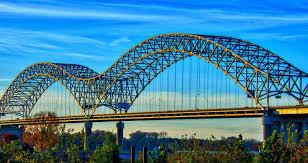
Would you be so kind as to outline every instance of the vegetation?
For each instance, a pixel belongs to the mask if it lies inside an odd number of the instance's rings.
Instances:
[[[56,120],[55,119],[56,117],[54,113],[46,112],[48,113],[39,113],[34,115],[34,119],[35,118],[39,119],[37,121],[38,124],[32,125],[25,125],[24,127],[24,131],[22,139],[24,143],[32,147],[36,150],[49,150],[53,147],[58,143],[59,135],[59,126]]]
[[[181,139],[163,138],[157,138],[157,141],[168,142],[155,147],[148,144],[149,146],[154,147],[149,152],[149,162],[214,162],[282,162],[303,162],[307,161],[308,151],[307,145],[308,143],[308,132],[306,132],[304,140],[302,138],[298,144],[290,140],[291,143],[283,143],[284,135],[280,135],[275,131],[271,137],[262,144],[256,141],[250,140],[244,140],[242,136],[217,139],[214,137],[205,140],[201,139],[197,139],[195,134],[188,138],[184,135]],[[112,133],[103,131],[97,131],[93,133],[103,140],[102,144],[98,143],[94,150],[90,151],[87,153],[83,151],[81,132],[77,133],[72,133],[72,129],[67,132],[59,131],[59,141],[53,148],[42,150],[37,150],[28,145],[19,141],[13,141],[0,147],[0,162],[5,162],[9,160],[12,162],[62,162],[111,162],[119,159],[118,156],[120,148],[115,143],[115,137]],[[251,150],[254,145],[259,145],[259,152]],[[126,139],[126,143],[131,142],[133,144],[136,137],[129,138],[131,139]],[[149,142],[153,141],[151,138]],[[143,141],[148,142],[148,140]]]
[[[262,143],[255,140],[244,140],[242,136],[223,138],[218,139],[213,136],[208,139],[198,139],[195,134],[189,137],[183,135],[181,139],[168,137],[166,132],[157,133],[153,132],[144,132],[138,131],[131,134],[129,139],[125,139],[121,147],[115,144],[115,135],[112,133],[98,130],[93,132],[89,138],[89,143],[90,147],[88,151],[83,151],[83,132],[75,132],[71,129],[65,130],[65,126],[56,123],[46,124],[46,120],[53,120],[55,116],[49,113],[35,115],[40,118],[40,123],[32,126],[26,126],[24,135],[22,141],[17,140],[0,146],[0,162],[100,162],[120,162],[119,153],[129,153],[131,145],[136,147],[136,156],[139,152],[139,160],[143,154],[140,152],[145,145],[148,149],[149,162],[172,162],[186,162],[190,163],[197,162],[308,162],[308,132],[307,130],[303,139],[298,139],[299,133],[292,130],[292,126],[289,125],[286,133],[279,134],[278,132],[274,131],[271,137]],[[128,158],[123,158],[121,162],[128,162]]]
[[[111,159],[113,162],[117,162],[119,153],[119,146],[115,144],[115,140],[112,134],[107,132],[105,140],[103,144],[104,145],[98,146],[94,151],[91,160],[94,162],[108,163]]]

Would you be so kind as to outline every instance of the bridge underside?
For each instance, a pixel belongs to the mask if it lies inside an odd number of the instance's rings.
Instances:
[[[237,108],[215,109],[198,109],[194,110],[174,111],[165,111],[151,112],[129,113],[107,114],[101,114],[93,115],[92,117],[88,118],[83,115],[76,116],[56,117],[52,122],[63,123],[83,123],[88,121],[93,122],[118,121],[128,121],[151,120],[159,120],[182,119],[199,119],[222,118],[239,118],[260,117],[264,116],[264,110],[258,107],[248,107],[244,108]],[[283,107],[271,108],[276,112],[273,114],[277,114],[280,116],[303,116],[308,115],[308,106],[291,106],[287,107]],[[15,120],[4,120],[0,121],[0,126],[15,125],[29,125],[41,123],[40,119],[17,119]],[[295,109],[298,112],[294,112]]]

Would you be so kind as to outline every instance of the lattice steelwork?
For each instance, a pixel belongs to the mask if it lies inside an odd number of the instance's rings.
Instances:
[[[293,97],[302,105],[307,101],[307,92],[308,88],[307,77],[307,73],[300,70],[268,50],[249,42],[234,38],[218,36],[187,34],[166,34],[153,37],[142,42],[128,51],[108,69],[102,74],[97,73],[87,67],[81,65],[50,63],[40,63],[32,65],[19,74],[6,91],[0,102],[0,113],[13,113],[28,116],[35,104],[46,89],[56,81],[61,83],[65,88],[69,90],[79,105],[86,116],[90,116],[94,114],[96,108],[103,105],[108,106],[116,112],[126,112],[134,102],[138,96],[155,77],[173,64],[188,57],[197,56],[212,64],[223,71],[227,75],[240,85],[247,94],[254,99],[261,108],[266,109],[269,105],[269,97],[276,96],[282,94],[287,94]]]

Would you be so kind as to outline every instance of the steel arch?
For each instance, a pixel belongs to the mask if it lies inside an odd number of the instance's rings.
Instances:
[[[144,41],[132,48],[123,55],[109,68],[103,74],[98,74],[85,66],[66,64],[41,63],[30,66],[17,76],[5,93],[0,102],[0,111],[3,113],[11,111],[20,112],[25,110],[30,111],[40,96],[54,81],[58,81],[71,92],[86,115],[92,115],[97,107],[104,105],[108,106],[118,111],[126,111],[144,89],[158,74],[162,72],[171,65],[185,58],[193,56],[197,56],[216,66],[243,88],[246,93],[253,98],[262,108],[264,105],[261,101],[275,95],[285,93],[293,97],[302,105],[307,99],[307,74],[268,50],[252,43],[238,39],[229,37],[204,35],[184,34],[175,33],[155,36]],[[31,103],[22,103],[16,111],[14,101],[24,101],[30,98]],[[26,96],[18,97],[16,100],[16,95],[25,94],[26,91]],[[34,90],[28,94],[28,89]],[[26,90],[22,89],[24,87],[28,88]]]
[[[81,65],[71,64],[51,63],[43,62],[41,63],[34,64],[28,67],[18,75],[5,92],[1,99],[0,104],[0,111],[3,113],[13,113],[21,115],[26,116],[30,113],[32,109],[40,97],[45,91],[49,87],[56,81],[60,82],[73,96],[80,106],[79,102],[83,98],[74,90],[78,90],[79,86],[71,79],[75,78],[86,79],[90,77],[99,75],[96,72],[89,68]]]

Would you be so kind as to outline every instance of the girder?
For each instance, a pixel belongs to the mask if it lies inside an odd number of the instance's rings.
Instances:
[[[145,112],[134,113],[102,114],[96,114],[88,118],[83,115],[66,116],[60,117],[62,116],[56,117],[49,122],[55,121],[58,123],[74,123],[93,122],[120,121],[159,120],[185,119],[200,119],[223,118],[243,118],[258,117],[262,117],[266,111],[258,107],[246,107],[244,108],[235,108],[213,109],[207,109],[189,110],[167,111]],[[290,116],[303,117],[308,115],[308,110],[307,106],[275,106],[271,109],[273,109],[276,115],[285,116]],[[25,119],[0,120],[0,126],[19,125],[33,125],[37,124],[41,122],[41,118],[29,118]]]
[[[20,73],[10,85],[4,94],[0,101],[0,113],[13,112],[23,113],[25,116],[29,115],[32,109],[43,93],[55,82],[59,82],[70,92],[86,115],[90,116],[94,114],[96,108],[103,105],[112,108],[117,112],[121,111],[126,112],[150,82],[157,76],[167,68],[179,61],[194,56],[199,57],[218,68],[240,85],[247,94],[254,99],[261,108],[266,108],[269,103],[261,102],[273,96],[281,94],[287,94],[293,97],[302,105],[307,101],[307,92],[308,88],[307,77],[307,73],[302,71],[270,51],[255,44],[235,38],[220,36],[185,34],[175,33],[155,36],[140,43],[128,51],[123,55],[109,68],[104,73],[100,74],[85,66],[74,64],[46,63],[39,63],[30,66]]]

